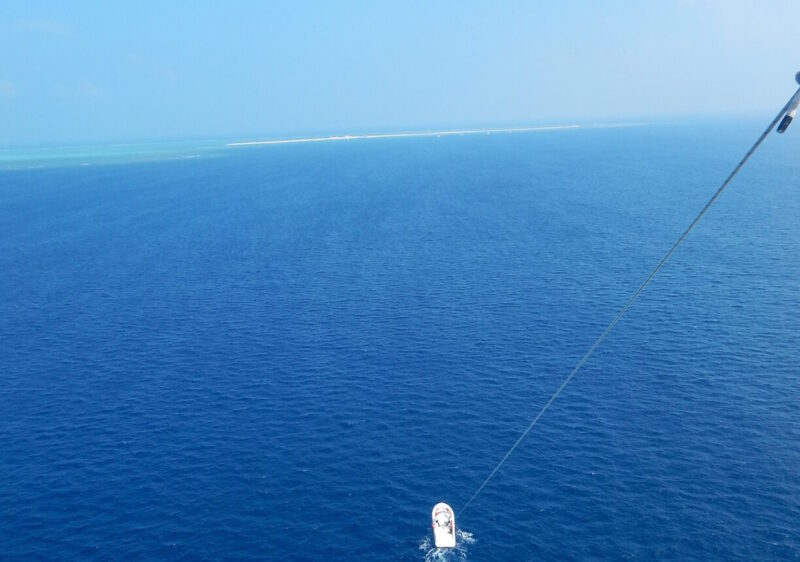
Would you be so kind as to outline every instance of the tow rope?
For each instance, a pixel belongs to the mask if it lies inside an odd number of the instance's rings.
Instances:
[[[777,133],[783,133],[791,122],[800,104],[800,87],[784,106],[696,216],[689,225],[656,265],[638,288],[629,298],[613,319],[602,332],[557,389],[482,483],[459,512],[459,516],[468,508],[545,413],[591,356],[635,302],[644,290],[706,213],[777,124],[781,122]],[[800,71],[795,76],[796,81],[800,84]]]

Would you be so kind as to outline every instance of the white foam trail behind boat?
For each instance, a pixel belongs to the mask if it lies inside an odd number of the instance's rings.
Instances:
[[[419,543],[419,550],[425,553],[425,562],[467,562],[468,547],[476,542],[476,540],[471,533],[457,529],[456,532],[456,546],[453,548],[446,548],[442,549],[434,547],[430,533]]]

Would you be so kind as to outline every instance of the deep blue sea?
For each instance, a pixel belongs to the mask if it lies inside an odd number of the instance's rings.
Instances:
[[[174,148],[145,159],[118,150],[110,160],[89,152],[59,158],[57,149],[0,171],[0,558],[10,560],[431,560],[430,509],[440,500],[460,509],[606,325],[761,132],[764,123],[707,123],[444,137],[383,139],[242,148]],[[458,520],[460,548],[446,560],[771,560],[800,558],[800,129],[771,136],[538,425]]]

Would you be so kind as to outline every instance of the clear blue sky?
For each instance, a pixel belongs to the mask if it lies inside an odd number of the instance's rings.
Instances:
[[[571,2],[373,2],[231,1],[49,2],[3,0],[0,11],[0,145],[108,140],[210,137],[259,137],[317,132],[350,132],[461,126],[657,119],[720,114],[771,115],[794,90],[793,73],[800,68],[800,0],[748,2],[703,0]]]

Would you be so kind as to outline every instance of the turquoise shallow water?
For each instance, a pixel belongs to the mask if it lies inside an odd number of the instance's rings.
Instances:
[[[176,160],[215,157],[225,150],[226,141],[216,140],[159,142],[149,142],[87,145],[22,147],[12,148],[0,148],[0,171],[29,170],[72,167],[79,166],[83,167],[103,165],[141,163]]]
[[[760,132],[760,124],[716,124],[398,139],[218,150],[190,159],[60,166],[0,172],[0,555],[14,559],[125,559],[418,560],[430,557],[429,520],[431,505],[444,499],[458,511],[567,373]],[[466,560],[615,559],[792,559],[800,557],[800,428],[798,372],[800,361],[800,135],[772,136],[597,353],[460,520],[462,549],[445,558]]]

